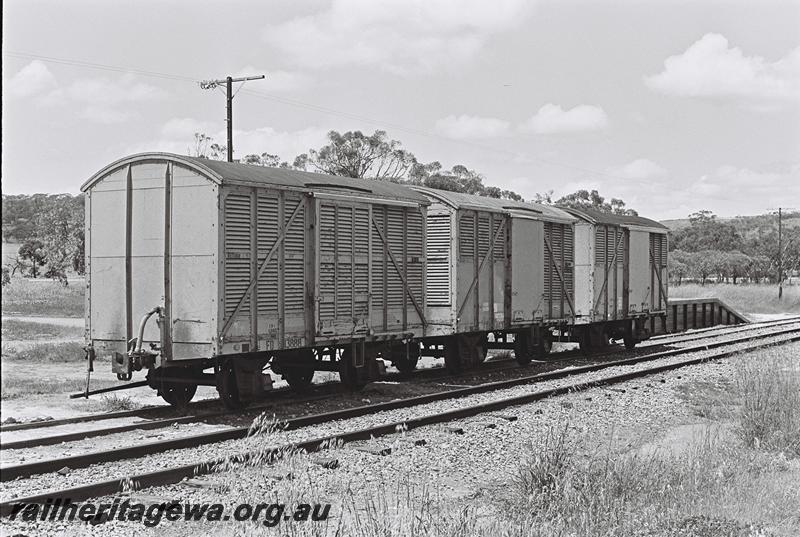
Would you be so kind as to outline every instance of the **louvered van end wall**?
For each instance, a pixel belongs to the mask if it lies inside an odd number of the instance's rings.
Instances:
[[[417,205],[385,202],[351,196],[320,193],[313,195],[287,190],[258,187],[226,187],[224,191],[221,211],[224,260],[221,270],[224,287],[222,291],[220,332],[224,342],[222,353],[280,350],[347,342],[351,340],[420,336],[423,330],[425,245],[424,210]]]
[[[135,156],[116,162],[100,172],[83,186],[86,196],[86,252],[87,268],[86,341],[100,357],[127,351],[127,341],[137,337],[139,324],[144,316],[155,307],[162,307],[165,319],[163,332],[153,319],[144,328],[143,348],[148,349],[150,344],[162,345],[162,356],[165,361],[191,360],[209,357],[216,353],[218,229],[217,210],[218,185],[188,164],[158,156]]]

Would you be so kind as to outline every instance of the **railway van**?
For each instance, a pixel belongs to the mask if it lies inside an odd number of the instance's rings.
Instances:
[[[664,322],[667,311],[667,275],[668,229],[658,222],[638,216],[618,215],[587,208],[563,208],[578,219],[575,225],[575,326],[573,333],[584,350],[596,349],[607,345],[611,339],[623,339],[628,349],[653,334],[655,322]]]
[[[389,357],[409,341],[423,337],[425,329],[425,220],[429,200],[425,195],[393,183],[340,177],[160,153],[130,155],[103,168],[82,186],[86,202],[86,344],[90,370],[95,356],[109,356],[118,379],[129,380],[135,371],[145,371],[147,381],[169,404],[183,405],[193,397],[198,385],[215,386],[226,406],[237,407],[263,394],[272,378],[263,371],[268,365],[298,390],[311,383],[315,370],[337,371],[345,384],[356,388],[375,376],[380,352]]]
[[[563,210],[553,207],[412,186],[415,190],[425,195],[430,202],[427,213],[427,269],[426,310],[427,324],[422,353],[432,345],[436,348],[443,344],[445,363],[449,369],[456,370],[484,361],[488,346],[513,348],[519,362],[528,363],[535,354],[549,352],[552,341],[550,327],[570,324],[574,313],[573,226],[577,219]]]

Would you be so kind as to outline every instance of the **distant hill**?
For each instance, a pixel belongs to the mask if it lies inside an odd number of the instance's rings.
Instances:
[[[721,222],[732,222],[743,237],[747,237],[761,229],[778,228],[777,214],[764,214],[763,215],[726,217],[717,217]],[[800,227],[800,212],[783,213],[783,225],[785,229]],[[673,231],[689,226],[690,222],[689,218],[677,219],[662,220],[661,223]]]

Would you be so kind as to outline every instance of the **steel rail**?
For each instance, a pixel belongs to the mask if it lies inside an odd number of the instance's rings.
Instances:
[[[8,442],[0,442],[0,451],[51,445],[138,430],[150,430],[162,428],[175,424],[193,423],[234,414],[245,416],[257,413],[280,402],[272,400],[268,402],[238,411],[223,410],[190,415],[157,419],[110,427],[33,438]],[[552,358],[539,361],[538,365],[552,364],[573,359],[595,359],[620,353],[620,349],[613,349],[602,353],[593,353],[587,356],[582,354],[579,350],[565,351],[554,354]],[[469,371],[451,378],[466,377],[481,373],[497,372],[518,369],[513,359],[502,359],[481,364],[481,369]],[[291,399],[280,403],[295,404],[324,400],[337,393],[338,383],[333,381],[317,385],[316,389],[323,389],[326,393]],[[414,371],[412,380],[424,380],[428,376],[433,379],[448,376],[442,367]],[[748,330],[738,330],[734,332],[691,337],[695,335],[676,340],[674,344],[741,333]],[[405,380],[410,378],[408,374],[394,373],[378,381],[390,381],[395,376]],[[641,352],[652,347],[666,346],[673,343],[665,342],[635,349]],[[758,329],[786,325],[797,321],[782,321]],[[119,413],[127,416],[137,416],[136,411],[126,411]],[[89,416],[79,422],[101,421],[105,415],[101,419],[93,420]],[[330,391],[325,388],[335,388]],[[163,407],[151,407],[157,409]]]
[[[139,429],[153,429],[172,423],[184,423],[232,414],[233,412],[225,410],[207,412],[186,416],[159,419],[147,422],[95,430],[79,433],[41,437],[38,444],[34,443],[24,444],[23,441],[7,443],[0,443],[0,450],[9,449],[19,449],[41,445],[50,445],[63,442]],[[159,405],[130,410],[78,416],[53,420],[7,425],[0,424],[0,433],[51,427],[63,425],[132,417],[148,418],[143,414],[167,412],[174,410],[166,405]],[[646,341],[655,343],[635,350],[642,350],[652,347],[673,344],[659,341],[665,338],[680,338],[673,342],[678,343],[779,326],[800,321],[799,316],[794,318],[733,325],[722,325],[694,331],[682,337],[680,332],[655,336]],[[270,400],[238,411],[239,414],[249,414],[269,407],[278,402],[272,398],[292,393],[289,387],[275,389],[270,395]],[[551,354],[547,357],[533,362],[550,363],[569,359],[581,355],[580,350],[570,350]],[[437,377],[447,376],[442,366],[414,371],[413,375]],[[612,349],[608,351],[591,353],[590,357],[595,358],[626,352],[619,349]],[[393,373],[377,381],[390,381],[396,377],[404,379],[410,378],[407,374]],[[293,398],[288,402],[301,403],[317,400],[321,396],[316,395],[306,398]],[[314,385],[314,389],[324,389],[337,385],[337,380]],[[195,402],[191,406],[200,406],[219,403],[215,398]],[[484,363],[481,367],[492,367],[499,363],[512,362],[514,360],[495,360]],[[706,335],[694,337],[698,333],[712,330],[722,332],[716,335]],[[475,374],[475,369],[464,374]]]
[[[736,354],[745,353],[771,346],[800,341],[800,334],[782,341],[757,344],[744,349],[736,349],[719,352],[711,356],[705,356],[606,377],[555,388],[487,402],[435,414],[423,416],[362,429],[320,437],[308,440],[191,464],[145,473],[130,477],[99,482],[0,502],[0,516],[7,516],[17,505],[24,504],[43,503],[60,499],[78,502],[93,498],[134,490],[177,483],[183,479],[213,472],[221,467],[257,460],[261,463],[276,459],[288,452],[298,451],[315,452],[333,445],[339,445],[361,440],[367,440],[429,425],[447,422],[567,394],[592,388],[610,385],[724,358]],[[695,352],[708,349],[701,346],[684,352]],[[630,363],[645,361],[641,358],[624,361]]]
[[[563,378],[574,375],[599,371],[610,367],[630,365],[693,352],[703,351],[739,343],[800,332],[799,328],[702,345],[677,349],[613,361],[487,383],[385,402],[293,418],[280,422],[280,426],[288,431],[337,420],[349,419],[383,411],[405,408],[442,400],[451,399],[533,383]],[[65,466],[71,469],[84,468],[97,464],[138,458],[171,450],[192,448],[207,444],[246,438],[250,432],[250,427],[239,427],[195,435],[76,455],[21,464],[0,467],[0,482],[4,482],[57,471]]]

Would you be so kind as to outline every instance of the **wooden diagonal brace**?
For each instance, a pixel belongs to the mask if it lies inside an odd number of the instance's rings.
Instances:
[[[412,302],[423,324],[423,326],[427,324],[423,309],[422,309],[411,291],[395,257],[389,244],[382,231],[373,217],[371,219],[373,225],[378,233],[379,237],[386,247],[391,261],[394,266],[396,271],[400,278],[406,291]]]
[[[495,243],[499,237],[501,233],[505,228],[506,219],[503,219],[501,224],[493,237],[488,249],[487,253],[481,261],[477,272],[470,286],[465,295],[462,303],[458,310],[457,317],[459,319],[471,293],[475,287],[485,264],[492,255]]]
[[[547,249],[550,255],[548,262],[552,262],[554,268],[561,284],[561,289],[563,294],[566,298],[572,314],[575,315],[575,309],[571,299],[568,292],[566,291],[566,287],[564,279],[560,269],[554,261],[554,253],[549,241],[545,235],[544,237],[544,242]]]
[[[607,286],[609,277],[610,270],[615,264],[620,244],[624,235],[623,233],[620,233],[615,248],[614,254],[609,264],[605,266],[605,278],[602,286],[600,290],[597,298],[593,306],[592,310],[596,311],[604,291]]]
[[[256,274],[251,280],[248,286],[233,312],[228,319],[223,327],[221,337],[226,335],[233,321],[240,311],[256,283],[277,251],[287,232],[296,217],[299,213],[304,204],[304,200],[301,199],[283,228],[264,260],[261,264]]]

